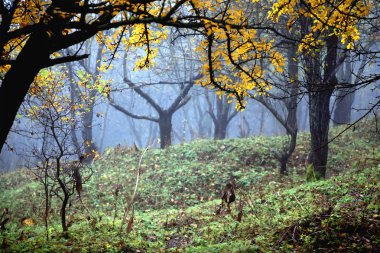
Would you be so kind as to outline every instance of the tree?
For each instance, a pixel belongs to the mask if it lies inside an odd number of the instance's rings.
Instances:
[[[239,120],[239,137],[242,138],[247,138],[249,136],[250,132],[250,128],[249,123],[244,115],[240,115]]]
[[[273,83],[273,85],[276,89],[268,92],[269,96],[250,96],[256,101],[262,104],[274,117],[281,125],[285,129],[289,139],[288,143],[284,143],[282,150],[281,150],[275,154],[280,163],[280,174],[287,174],[287,164],[296,147],[297,135],[298,134],[297,113],[298,103],[300,91],[299,72],[299,64],[297,52],[297,48],[298,44],[295,39],[296,38],[295,31],[299,26],[293,27],[293,31],[287,31],[284,20],[278,21],[279,29],[286,37],[281,40],[277,45],[278,48],[282,48],[284,50],[286,59],[286,71],[283,73],[275,73],[271,76],[267,78],[269,83]],[[262,65],[262,68],[272,72],[268,67]],[[262,125],[259,130],[262,131],[263,125]],[[266,35],[270,36],[271,34]]]
[[[278,1],[273,5],[271,15],[274,20],[277,20],[282,16],[286,15],[288,29],[290,29],[294,23],[299,22],[300,28],[300,39],[301,43],[298,48],[298,53],[302,55],[305,85],[309,95],[309,114],[311,138],[311,148],[310,161],[318,177],[325,177],[328,152],[328,138],[330,118],[330,98],[338,84],[336,74],[341,63],[344,57],[339,57],[338,52],[338,46],[343,45],[348,50],[352,50],[360,37],[360,34],[357,26],[360,20],[364,19],[369,13],[369,7],[362,2],[358,1],[339,1],[335,2],[323,1],[293,1],[285,3]]]
[[[300,88],[298,78],[298,74],[299,70],[297,57],[296,54],[296,47],[294,43],[289,43],[286,48],[287,54],[287,75],[279,83],[285,83],[285,85],[279,85],[280,92],[272,93],[269,97],[259,96],[253,96],[253,99],[257,101],[267,108],[279,123],[285,128],[286,132],[290,139],[290,141],[284,145],[282,150],[276,154],[276,156],[280,162],[280,174],[285,174],[287,171],[287,165],[288,161],[295,149],[296,145],[298,131],[297,122],[297,109],[299,92]],[[280,101],[283,105],[285,113],[278,109],[274,100]]]
[[[369,49],[374,45],[374,39],[370,38],[369,42],[363,48],[366,53],[365,53],[361,59],[357,60],[354,59],[351,52],[348,52],[346,57],[344,61],[341,65],[338,72],[339,85],[336,92],[336,103],[333,117],[333,121],[334,125],[349,124],[352,122],[351,115],[352,107],[354,100],[355,92],[359,83],[363,77],[363,73],[365,69],[369,63],[368,55]],[[355,64],[359,62],[359,66],[355,72]]]
[[[205,96],[202,94],[206,91],[201,87],[193,87],[193,93],[192,98],[189,102],[190,105],[186,107],[183,107],[183,111],[184,119],[189,129],[191,139],[204,138],[211,137],[212,127],[211,128],[212,123],[210,118],[205,116],[207,113],[207,108],[208,107],[204,106]]]
[[[105,68],[105,63],[103,63],[103,52],[105,45],[103,44],[98,44],[96,49],[96,53],[94,58],[89,57],[85,59],[78,61],[79,65],[75,68],[74,63],[66,63],[69,74],[70,88],[71,99],[73,103],[85,104],[86,106],[78,109],[81,115],[81,119],[80,121],[83,126],[81,129],[81,134],[84,150],[85,158],[84,162],[89,163],[97,155],[98,149],[93,138],[94,112],[94,108],[98,100],[103,97],[102,95],[108,86],[108,81],[102,78],[102,75]],[[87,41],[85,48],[85,52],[91,52],[94,48],[94,39],[92,39]],[[72,130],[72,136],[78,149],[79,144],[77,139],[76,132]]]
[[[139,95],[155,110],[159,117],[155,117],[146,115],[137,115],[129,111],[125,108],[119,105],[112,100],[114,99],[110,99],[110,104],[112,107],[126,115],[135,119],[143,119],[151,121],[158,123],[159,127],[160,135],[160,147],[165,148],[171,145],[172,125],[172,118],[174,113],[188,102],[190,98],[188,94],[190,90],[193,86],[195,82],[192,76],[187,81],[177,84],[180,91],[178,95],[173,101],[168,108],[164,108],[159,105],[149,94],[143,91],[142,87],[138,86],[127,78],[126,71],[126,55],[123,60],[124,78],[124,82]],[[160,81],[160,84],[170,84],[171,82]]]
[[[230,102],[229,104],[225,96],[217,97],[219,96],[214,95],[213,101],[207,91],[206,94],[206,99],[208,106],[208,114],[210,115],[214,125],[214,139],[217,140],[225,139],[227,136],[227,131],[228,125],[233,118],[238,114],[238,111],[234,110]]]
[[[82,160],[85,158],[82,156],[79,161],[74,161],[78,151],[72,143],[71,133],[72,125],[77,126],[76,118],[71,117],[73,108],[68,90],[65,88],[66,74],[62,69],[59,71],[47,70],[43,71],[39,77],[33,84],[31,88],[30,94],[27,98],[27,105],[25,108],[25,115],[31,120],[34,125],[32,135],[38,137],[43,141],[32,147],[31,154],[38,159],[35,163],[36,167],[30,168],[44,186],[45,196],[45,215],[44,220],[48,238],[48,215],[50,211],[51,201],[52,196],[55,196],[61,200],[60,213],[62,231],[64,237],[68,237],[68,225],[66,219],[66,211],[70,198],[74,195],[75,189],[80,196],[82,189],[82,185],[88,178],[81,177],[84,172],[82,166]]]
[[[0,117],[2,121],[0,128],[0,148],[2,148],[20,106],[28,91],[33,80],[41,69],[61,63],[75,61],[85,58],[89,55],[76,53],[61,56],[53,55],[58,51],[83,42],[101,31],[116,28],[116,46],[125,32],[130,32],[127,27],[131,28],[135,45],[146,48],[147,56],[142,66],[149,65],[150,59],[156,53],[150,49],[152,23],[164,26],[170,26],[180,29],[193,29],[193,32],[206,37],[205,42],[200,48],[204,49],[207,43],[208,55],[204,60],[208,62],[205,66],[205,70],[209,69],[208,73],[214,73],[217,59],[221,51],[228,52],[223,55],[230,58],[228,65],[233,66],[236,62],[236,57],[243,54],[249,55],[253,59],[257,58],[257,53],[266,52],[274,58],[273,64],[279,65],[280,56],[271,49],[271,44],[266,41],[256,41],[254,26],[248,22],[249,11],[245,9],[246,4],[241,3],[198,1],[183,0],[174,2],[146,0],[89,2],[85,0],[54,0],[50,2],[31,1],[27,4],[20,0],[10,1],[2,0],[0,4],[0,12],[2,17],[0,27],[0,62],[2,82],[0,89]],[[211,83],[222,90],[231,94],[231,98],[237,98],[240,105],[247,88],[254,89],[253,85],[238,87],[244,83],[235,86],[240,88],[234,91],[235,84],[226,79],[221,83],[215,78],[215,74],[211,74],[203,83],[207,86]],[[247,68],[241,68],[243,81],[253,76]],[[235,52],[235,42],[248,42],[246,47]],[[213,45],[219,45],[213,53]],[[260,73],[259,69],[255,67],[254,72]],[[260,82],[260,89],[266,84]],[[21,15],[28,12],[31,15]]]
[[[335,1],[296,0],[288,1],[278,0],[272,5],[268,20],[264,15],[257,18],[252,10],[261,1],[201,1],[193,0],[163,1],[146,0],[89,2],[85,0],[54,0],[50,2],[30,1],[28,5],[19,0],[11,2],[3,0],[0,4],[0,12],[2,16],[0,27],[0,62],[2,81],[0,89],[0,144],[1,149],[19,108],[33,80],[41,69],[57,64],[82,59],[88,55],[76,53],[62,56],[54,54],[60,50],[82,42],[93,36],[101,31],[113,28],[113,44],[116,49],[126,33],[130,34],[127,47],[145,48],[146,54],[137,64],[138,68],[150,67],[158,50],[153,45],[164,38],[158,27],[175,27],[180,35],[200,35],[201,42],[197,50],[203,64],[201,73],[203,78],[196,83],[218,89],[218,95],[224,93],[229,101],[236,100],[238,109],[244,109],[251,90],[260,95],[265,94],[272,88],[265,79],[269,74],[258,64],[264,60],[277,72],[282,72],[285,65],[284,56],[275,48],[275,40],[260,35],[259,30],[272,32],[281,38],[294,39],[281,32],[276,26],[280,17],[286,18],[286,27],[290,30],[296,22],[301,28],[296,40],[299,44],[297,52],[301,55],[304,82],[309,95],[309,108],[312,152],[311,161],[316,172],[321,176],[325,176],[328,151],[328,135],[330,115],[329,108],[331,95],[338,85],[337,72],[344,58],[339,55],[339,49],[356,51],[359,55],[363,53],[359,44],[360,34],[358,23],[366,23],[366,28],[378,29],[376,22],[378,14],[369,12],[376,1],[339,0]],[[357,84],[362,85],[375,82],[380,76],[376,73]],[[20,15],[27,12],[32,15]]]

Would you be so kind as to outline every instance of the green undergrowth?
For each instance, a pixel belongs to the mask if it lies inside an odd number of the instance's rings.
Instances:
[[[61,237],[58,200],[53,202],[49,220],[48,241],[43,221],[44,200],[42,187],[26,169],[0,175],[0,208],[8,208],[10,221],[6,225],[6,229],[0,232],[0,250],[7,252],[295,252],[338,252],[365,252],[379,250],[380,226],[379,213],[380,151],[378,147],[379,137],[371,124],[365,121],[359,129],[348,131],[330,144],[328,179],[316,182],[305,182],[305,163],[309,151],[308,134],[299,134],[297,148],[290,162],[289,175],[278,176],[278,163],[275,156],[287,139],[281,136],[268,138],[260,137],[216,141],[200,140],[173,146],[165,150],[152,149],[140,150],[119,147],[108,151],[92,165],[93,176],[84,186],[81,203],[77,195],[73,197],[68,208],[69,238]],[[235,178],[237,200],[233,203],[231,215],[224,209],[217,216],[216,211],[219,207],[221,190],[231,176]],[[133,216],[131,210],[123,221],[124,211],[131,199],[139,171],[138,184]],[[27,226],[20,224],[20,218],[33,218],[34,224]],[[336,128],[331,131],[331,137],[336,136],[343,128]],[[132,231],[127,231],[128,222]]]

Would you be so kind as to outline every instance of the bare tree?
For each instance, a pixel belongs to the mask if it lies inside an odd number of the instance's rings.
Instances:
[[[224,96],[218,98],[219,95],[213,94],[211,99],[207,91],[206,93],[206,99],[208,107],[208,113],[211,117],[214,124],[214,139],[225,139],[227,136],[227,132],[228,126],[231,121],[238,113],[232,105],[232,103],[228,102],[226,97]]]
[[[171,79],[171,81],[166,81],[162,80],[154,83],[144,83],[140,86],[127,77],[127,56],[128,52],[125,52],[123,59],[123,78],[124,82],[132,91],[137,93],[155,112],[157,116],[147,115],[138,115],[117,103],[111,98],[109,98],[110,104],[113,108],[121,112],[127,116],[136,119],[142,119],[157,123],[159,127],[160,137],[160,148],[166,148],[172,144],[172,132],[173,134],[172,120],[174,113],[189,102],[190,98],[189,93],[195,82],[200,76],[198,75],[194,75],[194,69],[193,64],[186,65],[188,60],[185,56],[179,59],[174,59],[176,53],[172,52],[169,56],[169,60],[173,61],[172,65],[175,66],[168,72],[174,75]],[[158,84],[161,85],[170,85],[170,87],[175,87],[176,96],[171,104],[165,108],[158,103],[152,95],[145,91],[143,88]],[[183,66],[181,72],[178,68],[178,66]],[[178,63],[179,60],[183,60],[185,63]]]
[[[32,156],[36,157],[35,164],[31,169],[43,185],[45,194],[45,215],[44,220],[46,229],[48,225],[47,220],[50,208],[51,198],[56,197],[61,201],[60,210],[60,215],[61,225],[64,237],[68,237],[68,226],[66,218],[67,209],[70,199],[74,194],[76,190],[79,195],[82,190],[82,185],[87,179],[82,177],[82,163],[83,155],[79,161],[75,159],[78,151],[73,143],[71,134],[72,128],[71,124],[77,126],[76,118],[71,118],[72,110],[71,104],[68,99],[69,95],[67,89],[65,90],[64,80],[62,72],[56,72],[52,71],[48,73],[53,77],[46,79],[50,80],[41,90],[38,83],[34,83],[32,95],[27,97],[26,116],[30,118],[34,126],[32,134],[34,138],[39,138],[42,142],[33,146],[31,152]]]

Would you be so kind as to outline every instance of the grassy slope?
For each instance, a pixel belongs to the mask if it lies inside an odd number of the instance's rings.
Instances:
[[[41,186],[23,171],[5,174],[0,177],[0,208],[8,207],[11,212],[7,230],[0,233],[1,248],[5,251],[44,252],[138,252],[245,252],[292,251],[296,249],[305,252],[313,250],[324,252],[330,249],[356,252],[379,248],[380,229],[379,206],[380,167],[378,166],[380,157],[379,136],[374,132],[371,123],[365,123],[358,131],[349,131],[330,145],[330,179],[309,184],[304,181],[304,163],[308,149],[308,135],[300,135],[296,152],[292,158],[290,175],[282,178],[277,176],[278,163],[272,154],[282,146],[283,137],[265,138],[261,137],[218,141],[201,140],[172,147],[166,150],[147,150],[142,157],[141,174],[136,202],[134,225],[131,233],[126,238],[124,225],[121,238],[119,234],[123,211],[134,189],[137,166],[143,152],[121,149],[109,151],[93,165],[94,174],[84,187],[83,200],[91,213],[87,213],[76,197],[69,209],[70,237],[67,241],[59,236],[58,206],[54,203],[51,217],[50,240],[46,241],[42,219],[43,211],[43,195]],[[214,215],[220,202],[219,198],[220,190],[231,176],[237,177],[238,199],[232,209],[232,215]],[[33,217],[37,224],[29,227],[22,226],[18,220],[23,217]],[[236,222],[237,206],[240,202],[244,205],[242,222]],[[340,171],[344,171],[338,176],[333,176]],[[334,129],[332,135],[338,132]]]

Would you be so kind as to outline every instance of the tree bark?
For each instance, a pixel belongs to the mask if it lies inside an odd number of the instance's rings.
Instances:
[[[84,163],[89,163],[93,160],[98,149],[95,144],[93,138],[93,126],[92,128],[93,122],[93,118],[94,114],[93,111],[94,107],[94,103],[91,103],[91,104],[88,109],[90,109],[84,113],[82,117],[83,128],[82,129],[82,136],[84,143],[84,151],[86,155],[85,157]]]
[[[0,89],[0,118],[2,122],[0,125],[0,150],[1,150],[6,140],[8,134],[12,126],[18,111],[29,89],[29,88],[35,77],[41,69],[45,67],[49,60],[49,57],[51,53],[49,42],[50,42],[47,32],[41,32],[39,33],[32,34],[10,69],[6,74],[2,82]]]
[[[322,82],[320,82],[321,78],[316,66],[318,65],[317,58],[313,58],[309,63],[313,63],[311,70],[311,72],[306,71],[308,80],[309,96],[309,115],[311,139],[311,152],[310,159],[317,177],[324,178],[326,175],[326,169],[328,154],[328,140],[330,117],[330,99],[335,88],[338,83],[336,76],[337,64],[337,54],[338,38],[334,35],[326,38],[326,44],[327,52],[324,61],[324,76]]]
[[[214,139],[217,140],[225,139],[227,135],[227,131],[228,125],[233,118],[237,115],[237,111],[231,112],[231,103],[227,102],[225,97],[220,98],[220,100],[215,94],[215,111],[214,113],[214,108],[207,92],[206,94],[206,100],[209,109],[208,112],[212,119],[214,126]]]
[[[328,153],[328,137],[330,117],[329,104],[330,106],[330,98],[333,92],[329,90],[324,91],[312,92],[309,95],[309,116],[310,122],[311,144],[311,153],[310,160],[313,165],[314,170],[318,177],[325,177],[326,172],[326,168]]]
[[[69,82],[70,88],[70,97],[72,106],[73,106],[78,102],[79,94],[78,96],[78,91],[76,86],[74,83],[74,77],[72,65],[71,63],[67,63],[66,66],[68,70],[68,76],[70,80]],[[82,155],[81,144],[80,146],[79,141],[77,135],[77,122],[78,121],[74,120],[74,123],[70,124],[71,130],[71,138],[75,147],[78,158]],[[74,109],[70,111],[72,119],[76,119],[76,114]]]
[[[228,125],[226,120],[225,118],[221,118],[215,123],[214,138],[216,140],[221,140],[226,138],[227,130]]]
[[[172,131],[172,113],[168,113],[167,111],[164,111],[160,113],[158,124],[159,122],[160,138],[160,148],[163,149],[167,147],[171,146],[171,142],[172,138],[171,139]]]

